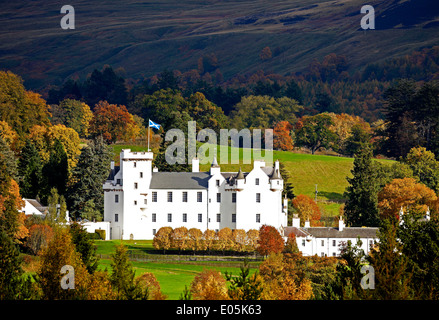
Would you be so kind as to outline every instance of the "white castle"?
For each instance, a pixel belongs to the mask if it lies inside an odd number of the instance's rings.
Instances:
[[[237,172],[223,172],[214,157],[209,172],[199,172],[199,159],[192,159],[192,172],[159,172],[156,168],[152,168],[153,152],[133,152],[129,149],[123,149],[120,154],[120,166],[111,165],[111,172],[103,186],[104,192],[104,221],[109,222],[109,239],[152,239],[161,227],[169,226],[173,228],[182,227],[199,229],[203,232],[207,229],[218,231],[223,228],[251,230],[260,228],[264,224],[274,226],[282,233],[287,225],[287,199],[282,200],[283,182],[279,169],[279,161],[275,161],[273,166],[266,167],[264,161],[254,161],[253,169],[249,173]]]

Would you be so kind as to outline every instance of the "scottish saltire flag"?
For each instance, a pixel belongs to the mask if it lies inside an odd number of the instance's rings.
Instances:
[[[158,129],[160,128],[160,124],[157,124],[150,120],[149,121],[149,127],[156,128],[154,129]]]

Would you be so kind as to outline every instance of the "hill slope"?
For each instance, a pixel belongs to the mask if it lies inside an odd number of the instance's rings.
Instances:
[[[22,76],[29,88],[37,89],[49,84],[59,84],[69,77],[83,78],[95,68],[99,69],[105,64],[125,68],[127,77],[140,78],[158,73],[166,68],[186,71],[197,67],[197,59],[205,54],[214,53],[218,58],[218,66],[226,78],[237,73],[253,72],[261,69],[282,74],[303,71],[313,58],[320,60],[326,55],[332,52],[346,56],[352,69],[359,68],[368,63],[406,54],[423,47],[439,44],[438,20],[434,17],[439,16],[439,5],[431,0],[368,1],[375,9],[377,30],[363,31],[360,27],[362,0],[228,0],[224,1],[212,0],[165,0],[156,2],[135,0],[119,1],[94,1],[78,0],[69,2],[75,9],[76,30],[62,30],[60,26],[61,14],[59,1],[48,0],[44,1],[24,1],[3,3],[0,15],[0,68],[10,70]],[[262,49],[268,45],[273,53],[272,58],[262,61],[259,55]]]

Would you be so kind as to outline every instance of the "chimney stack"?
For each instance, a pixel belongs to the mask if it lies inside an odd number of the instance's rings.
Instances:
[[[294,214],[292,220],[292,226],[298,228],[300,228],[300,219],[297,214]]]
[[[196,157],[192,159],[192,172],[199,172],[199,159]]]
[[[339,231],[343,231],[343,230],[345,226],[344,222],[341,216],[340,217],[339,221],[339,225],[338,229]]]
[[[306,220],[304,226],[306,228],[310,228],[310,221],[308,220]]]

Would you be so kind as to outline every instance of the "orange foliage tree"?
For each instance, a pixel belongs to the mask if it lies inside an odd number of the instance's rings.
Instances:
[[[95,107],[94,112],[94,116],[90,123],[90,133],[94,136],[102,135],[106,141],[113,143],[119,140],[127,141],[135,139],[141,130],[137,125],[133,117],[124,105],[120,105],[110,104],[106,101],[100,101]]]
[[[49,225],[45,224],[33,224],[29,229],[29,235],[26,241],[26,246],[36,255],[43,249],[47,247],[48,244],[51,240],[53,236],[53,229]]]
[[[284,241],[281,235],[277,229],[272,226],[262,225],[259,231],[259,236],[258,245],[257,249],[258,253],[264,256],[267,256],[272,253],[281,253],[284,248]]]
[[[291,136],[291,131],[294,127],[287,121],[280,121],[275,125],[274,130],[274,134],[273,145],[274,149],[278,149],[286,151],[290,151],[293,150],[293,140]]]
[[[425,213],[429,207],[434,206],[438,199],[434,191],[430,189],[422,183],[418,183],[414,178],[404,178],[402,179],[394,179],[381,190],[378,194],[378,206],[381,218],[394,218],[399,219],[399,213],[402,206],[405,213],[409,210],[416,213]]]
[[[294,208],[297,212],[302,222],[308,220],[309,220],[311,226],[321,226],[320,217],[321,219],[321,214],[320,209],[314,200],[310,197],[306,195],[301,194],[293,199],[292,204]]]

